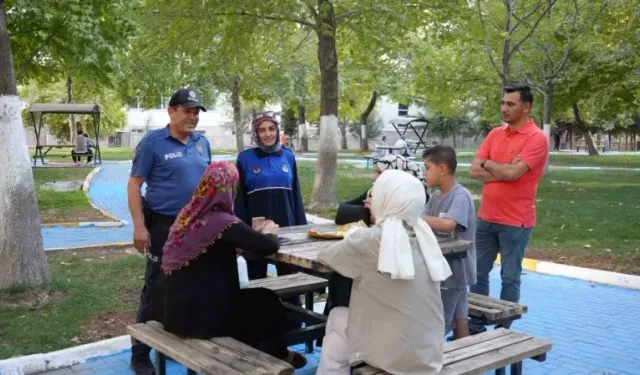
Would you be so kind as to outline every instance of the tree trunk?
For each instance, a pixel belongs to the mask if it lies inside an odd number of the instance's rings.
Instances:
[[[548,130],[549,152],[553,149],[552,135],[555,134],[556,129],[552,124],[552,113],[554,93],[554,84],[552,80],[548,80],[545,85],[544,91],[545,91],[544,99],[543,122],[543,130],[548,124]],[[549,156],[547,159],[544,170],[545,174],[549,172]]]
[[[234,75],[233,80],[232,94],[232,98],[233,117],[237,150],[240,152],[244,150],[244,132],[242,124],[241,115],[241,104],[239,83],[239,79],[238,75]]]
[[[510,76],[510,61],[511,55],[510,51],[511,45],[511,36],[512,30],[511,25],[512,11],[513,13],[512,5],[512,1],[508,0],[504,1],[505,7],[505,31],[508,36],[503,40],[502,63],[501,90],[501,98],[504,93],[504,88],[510,84],[511,77]]]
[[[455,149],[457,148],[456,141],[456,135],[454,131],[452,134],[453,148]]]
[[[309,152],[308,143],[308,134],[306,120],[306,108],[304,104],[299,104],[298,109],[298,123],[299,145],[299,149],[303,152]]]
[[[35,187],[21,114],[21,103],[18,97],[9,37],[6,25],[4,7],[0,0],[0,163],[2,170],[0,177],[0,289],[22,285],[39,285],[48,282],[50,278],[47,260],[44,253]]]
[[[543,125],[552,125],[552,111],[553,107],[554,91],[554,84],[552,81],[548,81],[545,86],[544,106],[543,121]],[[552,126],[552,131],[556,130]]]
[[[343,124],[339,124],[339,128],[341,135],[341,149],[344,150],[348,150],[347,131],[347,124],[345,121]]]
[[[75,141],[77,130],[75,114],[71,114],[69,120],[70,136],[70,140],[72,144]],[[73,103],[73,94],[72,77],[68,75],[67,80],[67,89],[68,103]]]
[[[589,155],[599,155],[597,148],[596,148],[592,137],[586,125],[581,117],[581,114],[577,103],[573,103],[572,106],[577,126],[582,130],[585,137],[586,144],[588,151]]]
[[[337,202],[336,189],[337,143],[336,137],[338,121],[338,72],[336,42],[336,27],[335,12],[331,0],[317,0],[319,11],[321,15],[321,25],[317,28],[318,38],[318,58],[321,78],[320,109],[320,131],[318,157],[310,205],[310,209],[327,208],[334,208]]]
[[[368,119],[371,113],[375,107],[377,100],[378,94],[376,90],[374,90],[371,97],[370,101],[364,112],[361,113],[360,118],[360,123],[362,128],[361,131],[361,150],[365,151],[369,151],[368,129]]]

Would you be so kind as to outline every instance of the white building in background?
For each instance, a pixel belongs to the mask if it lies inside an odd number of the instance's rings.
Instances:
[[[129,106],[127,113],[127,125],[109,138],[109,146],[116,147],[135,147],[145,134],[149,131],[165,127],[169,122],[169,117],[167,112],[168,98],[164,99],[155,109],[142,109],[137,102]],[[233,110],[227,97],[219,99],[216,106],[208,107],[206,112],[200,111],[199,121],[196,131],[206,136],[211,145],[212,149],[235,149],[235,135],[233,131]],[[265,110],[281,111],[279,105],[268,105]],[[244,134],[245,144],[250,144],[250,134]]]
[[[168,98],[162,98],[154,109],[141,108],[137,100],[129,105],[127,112],[127,124],[121,129],[116,131],[113,135],[101,137],[100,143],[102,147],[135,147],[148,131],[161,128],[167,125],[169,121],[167,110]],[[211,144],[212,149],[235,149],[235,136],[232,129],[233,111],[227,96],[223,96],[218,100],[216,105],[201,113],[197,131],[205,135]],[[391,123],[395,121],[405,122],[412,118],[429,115],[426,109],[413,105],[404,105],[381,96],[376,106],[376,110],[383,123],[382,135],[386,136],[388,143],[393,143],[400,137]],[[317,124],[311,123],[308,128],[310,150],[317,150],[318,132]],[[41,144],[65,143],[56,140],[44,127],[40,138]],[[348,144],[350,149],[359,149],[359,140],[348,133]],[[425,140],[429,146],[432,142],[449,143],[436,137],[431,137],[427,128]],[[36,144],[33,131],[27,131],[28,144],[32,147]],[[280,105],[268,105],[264,110],[271,110],[278,113],[282,110]],[[410,140],[418,140],[410,128],[406,133],[406,138]],[[251,141],[250,133],[244,134],[245,145],[249,145]],[[381,140],[370,140],[371,148]],[[474,140],[468,140],[466,147],[471,147]],[[339,134],[335,137],[339,143],[341,139]],[[298,140],[292,140],[297,147]]]

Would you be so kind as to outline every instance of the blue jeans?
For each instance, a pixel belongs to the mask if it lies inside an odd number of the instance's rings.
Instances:
[[[533,228],[518,227],[487,222],[478,217],[477,222],[475,243],[476,247],[477,267],[477,283],[470,288],[470,292],[489,296],[489,275],[499,252],[501,257],[501,273],[502,287],[499,299],[519,303],[522,267],[522,263],[531,235]],[[472,318],[469,325],[470,331],[475,334],[485,330],[483,321],[478,318]],[[512,321],[506,321],[501,324],[508,329],[511,325]]]

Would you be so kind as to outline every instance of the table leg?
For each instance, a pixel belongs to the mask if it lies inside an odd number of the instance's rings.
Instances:
[[[40,149],[41,161],[44,166],[45,163],[43,158],[48,154],[48,153],[52,148],[53,147],[48,147],[48,148],[44,153],[43,155],[42,150],[43,149]]]
[[[166,375],[166,358],[164,354],[158,351],[156,351],[156,369],[157,375]]]
[[[511,365],[511,375],[522,375],[522,362],[518,362]]]
[[[310,292],[305,294],[305,308],[310,311],[313,311],[313,292]],[[306,345],[307,353],[312,353],[314,352],[313,343],[314,345],[313,340],[311,340],[306,342]],[[306,327],[306,322],[305,325]]]

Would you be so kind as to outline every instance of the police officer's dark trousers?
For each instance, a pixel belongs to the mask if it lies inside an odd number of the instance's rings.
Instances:
[[[150,253],[147,257],[146,264],[144,285],[141,292],[140,299],[140,303],[137,314],[136,323],[142,323],[151,320],[157,320],[161,318],[156,316],[159,309],[153,310],[153,299],[160,291],[157,290],[158,284],[158,278],[161,272],[162,250],[168,237],[171,225],[174,223],[176,217],[161,214],[153,211],[145,204],[143,210],[145,225],[149,232],[151,244],[150,249]],[[140,356],[148,356],[151,348],[144,344],[132,338],[132,359],[134,360]]]

